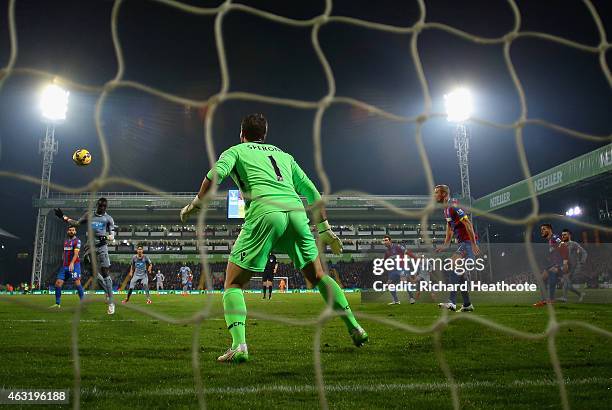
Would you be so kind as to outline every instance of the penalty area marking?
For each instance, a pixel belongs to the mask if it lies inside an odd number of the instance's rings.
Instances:
[[[93,323],[124,322],[165,322],[164,320],[156,319],[134,320],[136,319],[82,319],[78,322],[85,323]],[[34,319],[0,319],[0,322],[11,322],[40,323],[60,323],[72,323],[72,320]],[[221,318],[208,318],[203,321],[225,321],[225,319]],[[253,318],[248,321],[256,321],[259,319]],[[168,322],[166,323],[173,324]]]
[[[437,382],[433,383],[389,383],[350,385],[325,385],[325,392],[351,393],[370,392],[424,391],[441,391],[448,390],[451,385],[447,382]],[[204,388],[205,394],[247,395],[265,393],[310,393],[318,391],[314,385],[274,385],[272,386],[219,387]],[[460,389],[494,388],[546,387],[559,385],[556,380],[546,379],[527,380],[522,379],[518,379],[505,383],[485,381],[456,383],[456,386]],[[194,389],[171,388],[162,389],[113,392],[109,394],[95,388],[82,390],[84,395],[90,394],[96,396],[106,396],[132,394],[144,394],[154,396],[181,396],[195,393]],[[576,379],[566,379],[564,385],[569,386],[604,384],[612,385],[612,378],[598,377]]]

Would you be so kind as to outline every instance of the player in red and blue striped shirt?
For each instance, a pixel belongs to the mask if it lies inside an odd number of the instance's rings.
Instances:
[[[557,283],[557,278],[563,274],[565,274],[569,271],[568,266],[568,249],[566,245],[553,231],[552,224],[545,223],[540,226],[540,232],[541,238],[546,240],[549,246],[548,253],[542,273],[542,278],[544,283],[548,288],[548,299],[545,289],[541,288],[541,292],[542,296],[541,300],[533,305],[535,307],[542,307],[548,304],[554,303]]]
[[[55,283],[55,298],[56,302],[51,308],[59,308],[61,300],[61,290],[65,281],[71,279],[76,287],[80,299],[83,299],[84,293],[81,283],[81,271],[79,255],[81,246],[81,242],[76,235],[76,227],[70,226],[67,230],[68,238],[64,240],[63,247],[63,255],[62,266],[59,271]]]
[[[476,256],[480,254],[477,237],[472,224],[464,210],[460,208],[455,200],[450,199],[450,188],[446,185],[437,185],[434,189],[434,193],[436,202],[447,205],[444,209],[444,216],[447,223],[446,236],[443,248],[447,248],[450,244],[451,239],[454,234],[458,247],[453,256],[453,260],[460,259],[470,259],[474,260]],[[449,272],[449,281],[453,284],[462,284],[469,280],[469,274],[460,274],[456,272]],[[474,310],[468,291],[461,291],[463,301],[462,312],[468,312]],[[438,307],[443,307],[453,311],[456,311],[456,291],[451,291],[449,297],[449,303],[440,303]],[[440,252],[442,248],[436,250]]]

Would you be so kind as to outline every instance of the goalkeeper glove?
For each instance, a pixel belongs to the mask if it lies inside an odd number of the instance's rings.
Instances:
[[[338,236],[333,232],[329,223],[327,220],[317,223],[317,228],[319,235],[320,240],[324,245],[329,245],[333,253],[337,255],[342,253],[342,243]]]
[[[60,208],[55,208],[54,211],[55,215],[60,219],[65,220],[63,221],[68,221],[68,217],[65,216],[63,212]]]
[[[181,209],[180,214],[180,218],[182,223],[184,224],[187,220],[191,214],[196,213],[200,210],[201,206],[202,200],[196,195],[194,199],[191,201],[192,202]]]

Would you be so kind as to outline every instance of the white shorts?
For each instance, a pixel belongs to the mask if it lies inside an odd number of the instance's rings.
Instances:
[[[148,287],[148,276],[144,275],[145,276],[133,276],[130,282],[129,288],[134,289],[138,282],[140,281],[143,288]]]

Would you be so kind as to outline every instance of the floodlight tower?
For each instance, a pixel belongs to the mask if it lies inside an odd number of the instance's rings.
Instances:
[[[471,116],[473,109],[472,99],[470,91],[465,88],[458,88],[444,96],[448,122],[455,122],[454,144],[457,154],[460,172],[462,197],[464,201],[468,201],[467,205],[471,206],[471,195],[469,173],[469,129],[465,123]]]
[[[49,197],[49,186],[54,154],[58,153],[58,142],[55,138],[55,129],[56,125],[62,122],[66,117],[69,92],[54,84],[49,84],[43,91],[40,102],[43,119],[46,125],[46,130],[45,137],[39,141],[39,151],[43,156],[41,182],[39,199],[45,199]],[[31,285],[37,283],[39,288],[41,287],[46,226],[46,220],[47,216],[39,206],[36,229]]]

